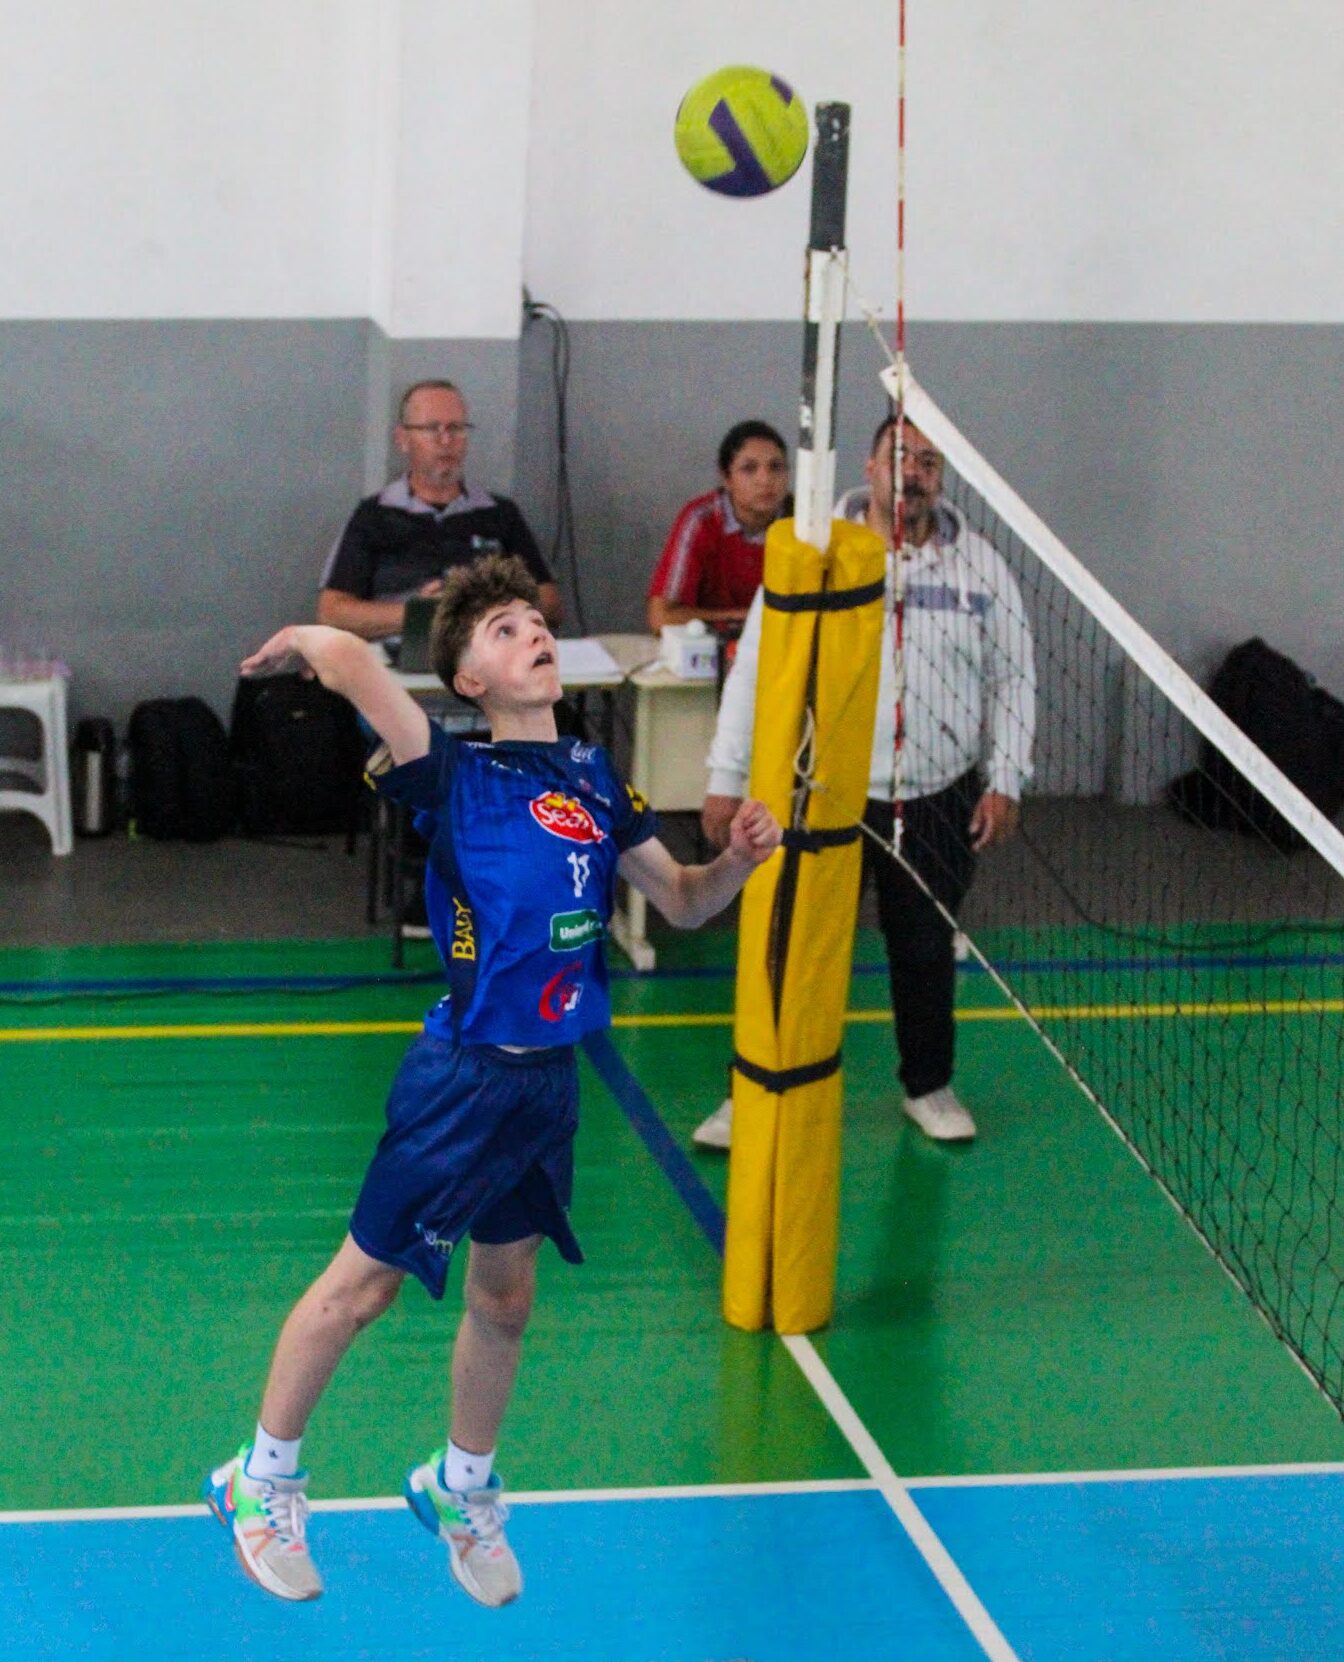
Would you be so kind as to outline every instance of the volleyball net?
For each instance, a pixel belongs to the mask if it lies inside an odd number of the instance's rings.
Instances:
[[[1344,1407],[1344,1102],[1344,837],[1086,570],[912,380],[905,381],[904,413],[944,457],[942,496],[963,547],[980,547],[976,579],[1004,586],[987,604],[1025,611],[1036,671],[1034,766],[1019,835],[984,858],[960,922],[978,959],[1161,1186],[1342,1414]],[[965,724],[965,680],[951,663],[946,679],[910,676],[905,689],[907,737]]]

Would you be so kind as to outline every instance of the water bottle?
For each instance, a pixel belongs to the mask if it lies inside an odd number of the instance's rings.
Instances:
[[[114,805],[116,750],[114,731],[110,721],[92,718],[79,721],[75,731],[73,750],[72,788],[75,832],[84,837],[101,837],[111,832],[115,823]]]

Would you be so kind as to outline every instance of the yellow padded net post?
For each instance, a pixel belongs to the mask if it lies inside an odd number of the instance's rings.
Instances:
[[[765,605],[759,664],[750,789],[786,826],[785,849],[752,877],[743,896],[737,968],[733,1089],[734,1115],[724,1271],[724,1315],[733,1327],[809,1332],[829,1321],[833,1304],[838,1222],[841,1088],[840,1053],[861,870],[861,820],[867,792],[883,626],[886,550],[882,539],[863,525],[834,521],[826,552],[798,540],[793,521],[780,521],[766,534]]]

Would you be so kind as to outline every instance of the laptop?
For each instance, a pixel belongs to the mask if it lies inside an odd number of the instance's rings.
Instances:
[[[401,643],[397,658],[397,669],[404,674],[427,674],[433,671],[430,655],[430,633],[438,602],[431,598],[412,598],[406,601]]]

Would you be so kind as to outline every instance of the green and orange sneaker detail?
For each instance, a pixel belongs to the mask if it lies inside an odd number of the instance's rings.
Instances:
[[[287,1601],[305,1601],[319,1598],[324,1587],[310,1554],[306,1538],[306,1525],[309,1509],[306,1494],[307,1472],[291,1477],[253,1478],[247,1474],[246,1464],[252,1445],[244,1445],[233,1459],[209,1473],[203,1486],[203,1498],[213,1514],[232,1534],[237,1557],[246,1574],[264,1590]]]
[[[518,1597],[522,1589],[521,1570],[502,1529],[508,1515],[499,1474],[492,1474],[488,1486],[472,1491],[454,1491],[445,1486],[443,1470],[444,1449],[439,1449],[423,1464],[409,1471],[404,1488],[405,1498],[418,1520],[433,1534],[448,1543],[450,1570],[461,1587],[477,1602],[491,1608],[507,1605]]]

